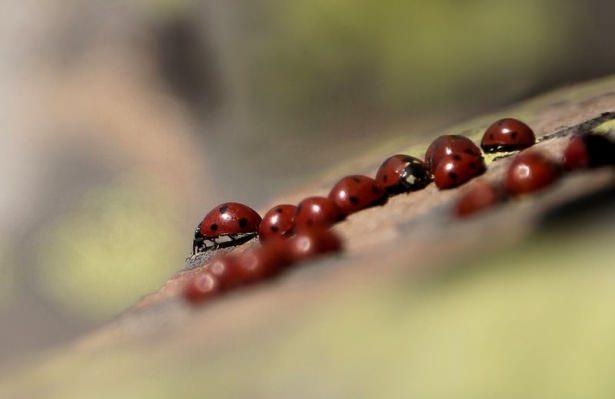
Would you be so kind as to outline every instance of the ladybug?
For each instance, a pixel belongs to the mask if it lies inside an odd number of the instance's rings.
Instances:
[[[210,250],[238,245],[248,241],[256,236],[261,219],[258,213],[249,207],[240,203],[228,202],[217,206],[208,213],[197,227],[195,233],[193,244],[193,254]]]
[[[314,197],[309,197],[301,201],[297,206],[295,217],[295,224],[297,231],[303,228],[318,227],[326,228],[343,219],[343,215],[340,209],[330,198],[316,196]]]
[[[273,239],[259,247],[251,248],[244,252],[238,259],[237,265],[239,274],[243,283],[248,284],[252,283],[275,276],[285,268],[290,265],[292,259],[290,256],[289,248],[285,245],[287,240],[277,239]]]
[[[217,295],[220,290],[220,285],[217,278],[212,274],[206,271],[205,272],[201,272],[192,277],[187,283],[184,288],[183,293],[185,300],[191,303],[196,304],[203,302],[208,299]]]
[[[566,169],[569,170],[581,169],[589,167],[589,156],[586,144],[583,136],[575,135],[570,140],[564,151],[563,158],[563,164]]]
[[[551,184],[559,178],[561,173],[560,168],[557,164],[538,152],[533,151],[529,152],[526,151],[519,154],[514,158],[507,170],[505,180],[505,184],[507,192],[514,195],[524,194],[540,190]]]
[[[456,203],[454,209],[455,216],[459,218],[464,218],[494,206],[503,200],[505,196],[502,189],[484,181],[477,181],[471,185],[468,190],[463,193]]]
[[[615,143],[605,136],[593,134],[587,134],[583,135],[574,135],[570,140],[564,151],[563,160],[564,167],[568,170],[597,167],[615,164]]]
[[[386,192],[377,184],[375,180],[369,177],[360,175],[351,175],[343,178],[332,188],[328,196],[338,207],[344,215],[348,215],[369,207],[376,205],[380,205],[384,203],[386,199]]]
[[[419,159],[408,155],[398,154],[390,157],[385,160],[377,171],[376,180],[377,184],[391,195],[398,194],[404,192],[415,191],[423,188],[431,182],[432,178],[431,174],[425,163]]]
[[[434,174],[441,160],[446,156],[454,154],[462,153],[479,158],[482,158],[481,150],[467,137],[459,135],[443,135],[435,139],[428,148],[425,155],[425,162],[432,174]]]
[[[440,189],[447,189],[456,187],[463,184],[475,177],[485,172],[486,168],[482,155],[478,157],[464,153],[456,153],[442,158],[439,163],[434,174],[434,179],[436,186]]]
[[[206,266],[206,270],[215,277],[216,277],[219,283],[220,289],[227,290],[243,284],[243,276],[239,268],[239,258],[237,255],[229,254],[224,254],[215,258]]]
[[[258,232],[261,242],[265,242],[272,237],[280,237],[284,238],[293,234],[295,225],[295,215],[297,207],[293,205],[283,204],[285,205],[279,205],[274,207],[265,214],[260,224]]]
[[[295,262],[311,259],[327,253],[334,253],[342,250],[342,242],[337,234],[330,230],[322,228],[310,228],[297,233],[297,235],[286,241],[289,255],[291,260]]]
[[[512,118],[505,118],[497,121],[487,128],[481,140],[481,146],[484,151],[488,153],[501,152],[506,152],[520,150],[527,148],[535,144],[535,137],[534,133],[530,127],[522,121]]]

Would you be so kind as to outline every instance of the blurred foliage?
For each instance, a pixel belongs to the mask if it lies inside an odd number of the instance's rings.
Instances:
[[[394,282],[356,287],[352,291],[328,293],[288,324],[277,323],[266,331],[237,332],[232,344],[216,347],[202,338],[202,331],[194,326],[178,327],[178,335],[146,342],[141,337],[129,345],[117,345],[61,356],[53,361],[18,374],[12,374],[4,385],[6,397],[27,386],[34,391],[44,388],[48,398],[131,398],[276,397],[394,398],[407,397],[432,398],[612,398],[615,388],[612,377],[615,366],[615,315],[612,311],[615,255],[610,246],[615,236],[608,230],[534,238],[511,251],[494,254],[418,276],[414,273]],[[78,383],[66,383],[77,371],[80,377]],[[241,342],[240,336],[252,337]]]
[[[313,140],[337,129],[337,122],[350,119],[366,108],[365,118],[396,112],[406,117],[446,109],[458,111],[471,104],[495,104],[512,99],[534,87],[553,66],[564,67],[576,26],[574,1],[522,0],[518,1],[390,0],[274,0],[213,2],[225,9],[217,22],[201,18],[205,3],[195,0],[136,0],[141,12],[156,23],[177,18],[183,23],[193,24],[216,51],[198,55],[215,64],[231,60],[217,78],[224,82],[240,80],[241,91],[251,92],[257,110],[264,109],[266,115],[249,121],[245,134],[227,130],[214,137],[215,126],[200,126],[207,148],[194,136],[192,146],[203,146],[203,158],[211,158],[212,169],[221,183],[214,191],[201,190],[207,201],[217,202],[229,180],[243,198],[266,192],[263,180],[272,179],[273,191],[279,190],[281,179],[301,179],[329,160],[347,159],[344,152],[350,145],[333,134],[325,141]],[[51,216],[38,209],[40,220],[55,218],[55,223],[42,229],[36,223],[27,238],[37,243],[35,273],[20,273],[20,278],[35,274],[44,309],[48,300],[77,319],[99,320],[117,313],[146,293],[158,288],[177,269],[189,249],[190,237],[177,226],[186,226],[174,212],[189,203],[183,194],[162,192],[140,183],[159,170],[148,163],[136,179],[128,175],[134,171],[118,170],[118,177],[126,180],[92,190],[71,212]],[[88,48],[87,35],[98,30],[85,19],[74,25],[83,28],[62,33],[43,53],[38,46],[19,50],[45,54],[84,40],[80,46]],[[280,129],[292,144],[277,151],[264,151],[272,134],[265,118],[298,120],[295,131]],[[0,308],[12,296],[15,261],[0,247]],[[413,129],[388,134],[376,128],[370,132],[381,145],[396,151],[407,146]],[[110,31],[121,36],[127,20],[145,36],[153,33],[128,17],[123,23],[110,12]],[[58,13],[99,20],[98,7],[86,8],[82,16],[70,3],[58,6]],[[130,151],[149,151],[165,159],[165,149],[140,144]],[[310,129],[310,121],[334,117],[327,130]],[[318,151],[312,151],[300,136],[306,126]],[[253,160],[254,154],[270,165],[265,174]],[[425,358],[440,348],[426,347],[417,354]],[[244,157],[235,141],[246,144],[249,155]],[[217,149],[224,140],[232,141],[227,152]],[[77,152],[82,150],[72,143],[61,147]],[[304,159],[309,152],[310,165],[292,161]],[[278,362],[289,362],[293,359],[282,353]],[[424,148],[414,147],[409,152],[419,156]],[[398,136],[390,141],[375,136]],[[126,138],[109,135],[111,142]],[[104,57],[99,68],[109,68]],[[131,128],[139,135],[142,128],[136,125]],[[228,17],[236,12],[246,19]],[[100,158],[113,157],[111,150]],[[120,40],[128,44],[133,40],[127,37]],[[232,58],[218,53],[233,52]],[[261,129],[270,136],[255,134]],[[377,147],[364,145],[360,151]],[[27,288],[32,281],[20,281]]]
[[[255,34],[254,47],[256,92],[259,100],[265,99],[275,108],[281,107],[292,114],[299,112],[344,112],[364,105],[378,109],[411,112],[418,108],[431,108],[435,103],[454,104],[458,101],[479,102],[497,87],[498,92],[491,96],[497,101],[513,98],[528,90],[543,73],[566,56],[572,21],[569,2],[559,2],[555,13],[550,1],[458,1],[448,0],[424,1],[368,0],[361,1],[345,0],[286,1],[269,0],[268,27],[262,35]]]
[[[198,0],[137,0],[136,2],[139,6],[140,12],[151,17],[165,19],[172,18],[172,17],[186,13],[194,13],[198,5]]]
[[[164,193],[155,192],[132,181],[93,190],[85,196],[80,206],[72,213],[58,220],[57,224],[48,229],[41,241],[38,253],[38,275],[40,285],[52,301],[69,311],[79,313],[81,317],[92,319],[111,316],[126,308],[144,294],[156,289],[177,270],[178,261],[186,254],[180,250],[187,247],[184,235],[177,231],[174,216],[168,213],[172,206],[166,201]]]
[[[0,242],[0,309],[8,305],[12,297],[12,292],[14,288],[14,273],[12,269],[13,262],[11,262],[11,258],[5,246]]]
[[[283,373],[282,380],[301,377],[317,380],[319,376],[333,376],[326,387],[328,397],[468,397],[527,398],[610,397],[615,389],[612,380],[615,318],[609,307],[615,298],[611,285],[615,275],[615,255],[608,244],[615,238],[612,229],[588,236],[561,235],[547,239],[537,237],[524,246],[496,256],[482,257],[471,263],[454,267],[451,275],[444,273],[417,280],[415,276],[394,290],[378,292],[355,298],[338,308],[330,308],[327,316],[318,315],[319,321],[290,339],[287,346],[280,348],[280,358],[271,361]],[[291,369],[284,365],[291,363],[297,367]],[[363,381],[358,392],[356,381]],[[302,367],[292,360],[301,359]],[[295,348],[303,348],[299,354]]]

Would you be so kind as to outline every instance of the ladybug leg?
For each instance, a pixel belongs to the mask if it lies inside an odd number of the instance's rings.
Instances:
[[[230,240],[231,238],[231,244],[229,245],[239,245],[244,242],[242,241],[241,240],[242,236],[229,236]]]
[[[215,247],[214,249],[230,247],[240,245],[246,242],[255,237],[256,233],[241,233],[243,234],[222,235],[217,237],[213,240]]]
[[[200,232],[199,226],[196,227],[193,243],[193,255],[206,251],[218,249],[219,245],[215,241],[205,238]]]
[[[229,235],[222,235],[218,237],[217,236],[215,240],[214,241],[217,247],[221,247],[222,248],[228,246],[232,246],[234,241],[233,236]]]
[[[208,251],[215,250],[221,247],[221,246],[213,241],[207,239],[203,239],[199,241],[195,240],[193,243],[193,255],[196,254]]]
[[[215,250],[219,248],[219,246],[214,240],[206,239],[204,241],[204,247],[203,251],[206,251]]]
[[[203,243],[205,242],[200,242],[194,241],[193,244],[193,255],[199,253],[204,252],[210,249]]]
[[[258,234],[254,233],[243,233],[245,234],[234,235],[228,236],[231,238],[233,246],[238,245],[240,245],[254,238]]]

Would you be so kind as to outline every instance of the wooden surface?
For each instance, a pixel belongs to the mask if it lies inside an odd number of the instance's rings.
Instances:
[[[451,205],[462,189],[439,191],[432,185],[420,192],[392,197],[387,204],[353,215],[335,228],[346,241],[344,254],[301,265],[277,280],[233,293],[197,310],[175,298],[185,278],[198,269],[198,260],[178,265],[179,274],[104,327],[70,345],[2,371],[0,398],[108,398],[301,397],[533,398],[612,397],[615,392],[612,376],[615,371],[615,249],[614,170],[603,169],[572,174],[545,192],[509,203],[464,223],[451,218]],[[583,122],[594,120],[583,127],[611,135],[615,129],[614,116],[601,114],[615,111],[615,77],[552,92],[494,114],[471,120],[436,134],[466,134],[477,141],[489,122],[504,116],[518,117],[528,122],[543,139],[536,147],[554,157],[559,157],[568,136]],[[396,152],[422,156],[427,143],[410,147],[403,136],[342,165],[276,202],[294,202],[306,195],[325,194],[338,177],[351,173],[374,174],[382,159]],[[490,161],[488,172],[481,179],[500,180],[510,157]]]

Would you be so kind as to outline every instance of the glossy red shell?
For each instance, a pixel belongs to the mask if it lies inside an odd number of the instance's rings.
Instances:
[[[454,212],[458,218],[464,218],[485,210],[494,206],[503,200],[504,196],[503,195],[502,190],[489,183],[482,181],[476,181],[470,185],[466,191],[460,196],[455,205]]]
[[[295,215],[297,207],[293,205],[283,204],[285,205],[279,205],[274,207],[265,214],[260,224],[258,231],[261,242],[264,242],[272,237],[287,237],[293,234],[295,225]]]
[[[329,198],[315,196],[317,197],[309,197],[303,200],[298,204],[295,216],[295,225],[297,230],[300,230],[304,228],[319,227],[327,228],[344,218],[343,214],[336,204]]]
[[[216,277],[222,290],[227,290],[243,284],[243,276],[239,268],[239,257],[232,254],[224,254],[213,259],[207,266],[207,271]]]
[[[431,143],[426,152],[425,161],[432,174],[434,174],[441,160],[446,156],[463,153],[469,155],[482,158],[481,150],[467,137],[459,135],[444,135],[437,138]]]
[[[589,157],[588,153],[587,148],[583,139],[581,136],[573,136],[570,140],[567,146],[564,151],[564,155],[563,164],[566,169],[571,170],[586,168],[589,166]]]
[[[229,202],[220,205],[211,210],[205,217],[201,223],[199,229],[200,233],[205,237],[216,237],[222,235],[228,235],[244,233],[253,233],[257,232],[261,219],[258,213],[249,207],[239,203]]]
[[[535,137],[534,133],[530,127],[522,121],[512,118],[506,118],[494,122],[485,132],[481,141],[481,146],[484,151],[489,153],[501,151],[511,151],[524,149],[535,144]]]
[[[241,275],[243,283],[252,283],[275,276],[292,262],[286,243],[287,240],[277,239],[273,239],[259,247],[252,248],[244,252],[238,259],[238,268]]]
[[[598,167],[602,166],[615,164],[615,143],[611,139],[604,135],[596,134],[573,135],[564,151],[563,160],[564,167],[569,170]]]
[[[527,151],[519,154],[514,158],[507,171],[505,179],[505,184],[507,192],[514,195],[529,193],[540,190],[548,186],[554,182],[560,177],[561,171],[559,166],[551,160],[538,152],[532,151]]]
[[[310,259],[328,253],[338,252],[342,250],[342,242],[337,234],[330,230],[318,228],[304,230],[300,232],[295,236],[286,241],[291,259],[295,262]]]
[[[441,159],[434,174],[434,179],[435,183],[439,189],[447,189],[456,187],[465,183],[475,177],[482,174],[486,169],[484,161],[482,157],[478,157],[464,153],[457,153],[459,154],[448,155]]]
[[[376,181],[379,186],[390,194],[394,194],[422,189],[432,181],[431,174],[426,164],[418,158],[402,154],[398,154],[390,157],[385,160],[377,171]]]
[[[203,302],[212,297],[216,296],[220,290],[220,285],[216,277],[209,272],[205,271],[197,274],[190,279],[184,287],[183,296],[188,302],[196,304]]]
[[[382,204],[386,196],[385,191],[377,184],[375,180],[369,177],[360,175],[351,175],[343,178],[332,188],[329,194],[329,198],[337,205],[344,215],[348,215],[354,213],[371,206]]]

